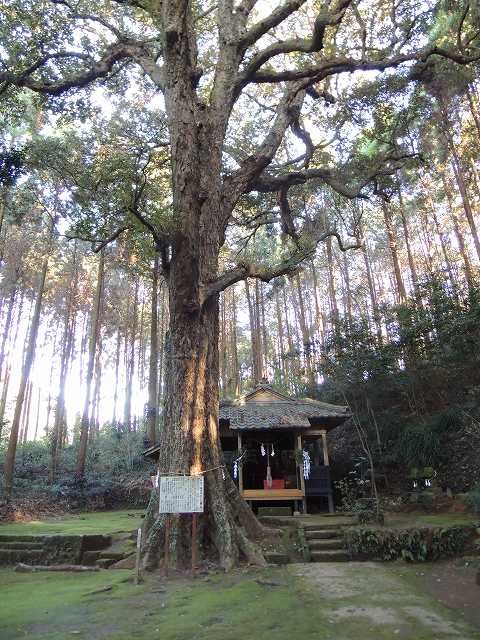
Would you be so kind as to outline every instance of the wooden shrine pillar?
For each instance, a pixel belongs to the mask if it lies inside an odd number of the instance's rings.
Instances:
[[[238,464],[238,486],[240,495],[242,495],[243,491],[243,466],[240,462],[240,464]],[[238,452],[239,458],[242,454],[242,435],[240,431],[239,431],[237,436],[238,440]]]
[[[324,465],[328,467],[330,466],[329,461],[328,447],[327,440],[327,432],[324,428],[321,432],[322,444],[324,461]],[[328,494],[328,499],[329,513],[334,513],[333,497],[331,493]]]
[[[306,500],[305,481],[303,471],[303,463],[299,463],[300,487],[303,494],[302,502],[303,508],[303,513],[307,515],[307,504]],[[302,436],[300,433],[297,437],[297,449],[299,452],[303,452],[303,442]]]

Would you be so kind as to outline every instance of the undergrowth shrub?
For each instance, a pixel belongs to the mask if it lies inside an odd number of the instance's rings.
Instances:
[[[467,505],[473,510],[475,514],[480,514],[480,482],[474,486],[472,490],[467,493],[465,497]]]
[[[351,528],[344,534],[349,553],[354,557],[362,559],[377,559],[386,561],[401,559],[414,562],[421,562],[456,556],[465,551],[475,535],[475,527],[471,525],[463,525],[444,528],[412,528],[399,530],[362,527]]]

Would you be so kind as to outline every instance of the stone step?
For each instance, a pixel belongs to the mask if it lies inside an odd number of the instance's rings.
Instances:
[[[100,551],[98,557],[101,559],[112,559],[116,561],[123,560],[126,556],[127,555],[123,552],[119,552],[104,550],[106,551]]]
[[[288,564],[290,560],[288,555],[284,553],[278,552],[266,552],[264,555],[266,561],[270,564],[275,564],[279,565]]]
[[[0,547],[3,547],[3,542],[38,542],[43,543],[45,536],[25,535],[0,535]]]
[[[344,550],[344,542],[342,538],[333,538],[329,539],[310,540],[308,544],[309,548],[311,552],[315,551],[330,550]]]
[[[305,531],[305,538],[308,540],[323,539],[338,538],[341,533],[339,529],[331,529],[329,530],[319,530]]]
[[[100,558],[96,560],[95,565],[101,568],[106,569],[107,569],[112,565],[117,562],[117,560],[113,558]]]
[[[17,550],[30,549],[34,550],[39,549],[43,549],[43,542],[33,541],[29,542],[23,541],[2,541],[0,545],[2,549],[12,549]]]
[[[28,549],[8,549],[0,548],[0,565],[10,565],[22,562],[28,564],[43,564],[42,560],[44,561],[45,556],[43,550],[36,549],[32,550]]]
[[[93,566],[99,558],[100,556],[100,551],[84,551],[82,555],[82,564],[88,566]]]
[[[345,562],[349,561],[349,555],[345,551],[339,550],[325,550],[323,551],[312,551],[310,555],[312,562]]]
[[[349,526],[353,526],[357,523],[355,519],[350,518],[340,521],[342,522],[328,522],[327,520],[324,522],[313,524],[305,524],[304,527],[305,531],[327,530],[334,529],[340,529]]]

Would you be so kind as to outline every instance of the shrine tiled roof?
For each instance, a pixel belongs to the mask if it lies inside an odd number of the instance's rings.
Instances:
[[[227,421],[231,430],[248,430],[294,428],[305,429],[322,422],[327,423],[331,426],[337,426],[349,418],[351,414],[348,407],[336,405],[310,399],[294,399],[274,391],[269,385],[258,385],[255,390],[243,398],[235,401],[221,401],[219,417],[221,421]]]

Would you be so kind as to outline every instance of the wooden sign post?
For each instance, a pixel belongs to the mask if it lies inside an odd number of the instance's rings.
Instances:
[[[192,572],[195,573],[197,561],[197,523],[198,513],[203,513],[204,509],[204,478],[202,474],[195,476],[161,476],[159,479],[159,513],[166,513],[165,542],[165,575],[168,575],[169,556],[170,520],[170,514],[192,514],[192,555],[191,560],[192,568]]]
[[[192,531],[191,548],[191,563],[192,573],[194,576],[196,572],[197,558],[197,517],[198,519],[197,513],[192,513]]]
[[[141,553],[141,546],[142,530],[140,526],[137,531],[136,557],[135,568],[135,575],[134,582],[137,586],[141,581],[140,569]]]

